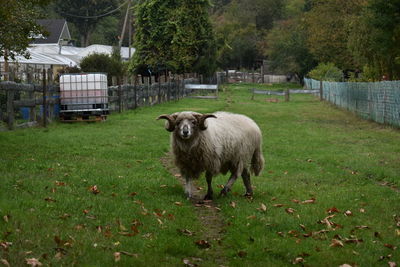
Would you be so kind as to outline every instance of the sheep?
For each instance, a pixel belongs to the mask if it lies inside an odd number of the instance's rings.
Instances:
[[[162,119],[166,119],[165,127],[167,131],[171,132],[171,145],[176,165],[186,181],[185,188],[185,192],[188,198],[192,198],[192,180],[197,179],[204,171],[208,187],[207,193],[204,198],[206,200],[213,200],[212,177],[220,173],[225,175],[229,170],[231,175],[228,181],[221,191],[219,195],[226,195],[230,190],[237,178],[241,175],[243,180],[246,191],[245,196],[250,197],[253,195],[250,179],[250,169],[253,174],[258,176],[264,167],[264,158],[262,154],[262,137],[261,130],[253,120],[243,115],[224,112],[218,112],[211,114],[205,114],[190,111],[178,112],[169,115],[165,114],[159,116],[157,120]]]

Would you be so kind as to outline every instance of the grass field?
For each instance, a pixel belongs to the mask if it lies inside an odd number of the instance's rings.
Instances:
[[[309,95],[291,95],[291,102],[284,102],[280,96],[277,103],[272,103],[264,96],[257,96],[252,101],[249,89],[256,85],[229,85],[217,100],[188,99],[111,115],[106,123],[82,124],[68,124],[52,123],[48,129],[39,128],[0,132],[0,258],[3,265],[21,266],[38,261],[45,266],[218,266],[290,266],[294,264],[309,266],[386,266],[390,263],[400,263],[400,130],[362,120],[350,113],[338,109]],[[243,197],[244,187],[239,179],[228,196],[214,200],[218,218],[224,223],[209,241],[210,249],[198,245],[214,222],[204,223],[196,207],[185,198],[181,184],[163,165],[161,159],[169,151],[169,134],[164,130],[163,122],[154,120],[158,115],[183,110],[210,112],[221,110],[245,114],[256,120],[263,132],[266,167],[261,176],[253,178],[254,197],[251,201]],[[219,176],[214,180],[214,188],[226,182],[227,177]],[[197,185],[204,188],[205,182],[202,178]]]

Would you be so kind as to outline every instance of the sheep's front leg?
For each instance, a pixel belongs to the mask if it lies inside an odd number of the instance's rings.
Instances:
[[[185,193],[188,198],[192,198],[192,179],[188,177],[185,177],[185,182],[186,180],[185,187]]]
[[[206,172],[206,179],[208,187],[207,193],[204,198],[204,200],[212,200],[213,198],[212,180],[212,174],[208,172]]]

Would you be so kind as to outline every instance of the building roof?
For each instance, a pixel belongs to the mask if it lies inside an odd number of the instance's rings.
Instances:
[[[48,34],[48,36],[45,36],[41,35],[34,39],[33,45],[34,44],[58,44],[63,40],[70,40],[71,38],[67,23],[65,19],[43,19],[41,20],[37,20],[36,22],[43,27]]]

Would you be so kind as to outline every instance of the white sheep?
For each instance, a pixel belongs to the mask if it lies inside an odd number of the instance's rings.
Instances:
[[[161,115],[156,119],[167,119],[165,126],[166,130],[172,132],[171,137],[171,146],[175,159],[175,163],[186,181],[185,192],[190,199],[192,196],[192,180],[198,178],[202,172],[206,172],[206,178],[208,186],[208,191],[203,199],[213,199],[212,177],[220,173],[225,174],[230,171],[231,175],[227,183],[222,190],[221,194],[226,195],[230,190],[237,178],[241,175],[246,189],[246,196],[252,196],[253,192],[250,180],[250,170],[258,177],[264,165],[264,159],[262,153],[262,135],[260,130],[256,123],[251,119],[243,115],[224,112],[217,112],[213,114],[202,114],[189,111],[174,113],[170,115]]]

